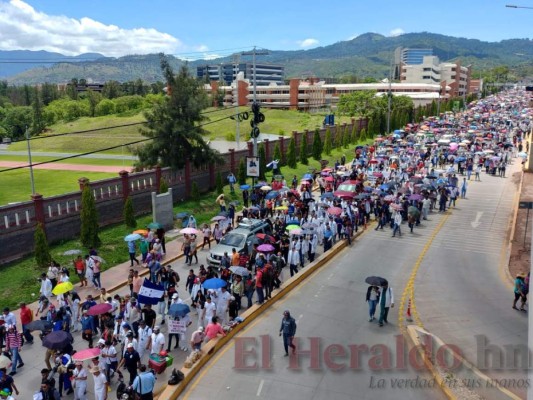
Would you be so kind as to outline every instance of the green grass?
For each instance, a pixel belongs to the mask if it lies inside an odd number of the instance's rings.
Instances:
[[[34,169],[34,173],[35,191],[46,197],[62,194],[79,190],[78,179],[82,177],[86,177],[93,181],[119,176],[115,173],[86,172],[80,171],[60,171],[42,170]],[[24,168],[22,169],[0,173],[0,205],[15,202],[26,201],[30,200],[31,191],[30,174],[29,169]]]
[[[61,163],[83,165],[113,166],[123,166],[126,168],[133,167],[134,160],[107,159],[93,158],[84,158],[76,157],[61,161]],[[6,161],[23,162],[28,163],[28,157],[19,155],[0,155],[0,161]],[[57,159],[59,157],[32,156],[32,162],[35,163],[50,161]],[[8,167],[0,167],[0,170],[6,168]]]
[[[2,293],[2,304],[15,309],[21,301],[29,302],[36,299],[39,289],[37,279],[42,271],[37,268],[33,256],[29,256],[21,260],[1,266],[0,293]],[[104,270],[120,263],[126,262],[129,258],[123,237],[132,231],[121,224],[104,228],[100,234],[103,245],[97,250],[106,262],[103,266]],[[174,213],[185,211],[193,214],[199,224],[210,221],[213,216],[218,214],[219,206],[214,202],[219,193],[211,192],[202,196],[201,200],[197,202],[190,200],[179,204],[174,207]],[[75,249],[85,251],[77,238],[50,245],[51,256],[63,266],[67,266],[72,269],[72,256],[62,256],[65,251]],[[282,172],[289,183],[291,178],[295,174],[299,177],[308,172],[310,168],[320,169],[319,162],[310,159],[308,166],[299,164],[296,169],[290,169],[282,166]],[[324,158],[329,159],[331,165],[344,153],[348,161],[352,159],[354,146],[352,144],[349,149],[333,150],[332,155]],[[230,194],[228,185],[224,187],[224,192],[227,199],[242,201],[242,196],[237,184],[235,194]],[[147,225],[151,220],[151,214],[137,218],[139,228]],[[71,279],[74,284],[78,282],[77,276],[71,272]],[[270,181],[272,173],[268,172],[266,180]],[[4,187],[0,181],[0,187]]]
[[[53,137],[46,138],[51,135],[135,123],[144,121],[144,116],[142,112],[131,116],[107,116],[91,118],[84,117],[72,122],[64,123],[58,123],[50,127],[45,134],[41,135],[43,139],[31,140],[31,147],[33,152],[57,152],[82,153],[125,144],[144,138],[139,131],[141,125],[105,130],[87,133]],[[302,131],[306,129],[313,130],[317,127],[321,127],[325,113],[315,114],[291,110],[264,109],[265,122],[260,125],[261,132],[265,133],[290,135],[293,130]],[[206,139],[213,140],[225,140],[229,136],[235,137],[236,127],[236,121],[228,118],[218,121],[217,120],[234,115],[237,109],[219,109],[210,108],[205,110],[204,130]],[[240,129],[241,139],[249,137],[251,128],[248,120],[240,122]],[[131,154],[131,149],[128,145],[116,149],[101,151],[110,154]],[[9,146],[8,151],[26,151],[26,141],[15,143]],[[337,124],[350,123],[350,117],[336,117]],[[239,107],[239,112],[250,111],[249,107]]]

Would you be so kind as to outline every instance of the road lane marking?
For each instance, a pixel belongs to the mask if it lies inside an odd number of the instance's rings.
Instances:
[[[264,384],[264,380],[262,379],[260,382],[256,395],[256,397],[260,397],[262,389]]]
[[[421,252],[418,257],[412,270],[408,281],[403,291],[398,310],[398,322],[401,333],[406,333],[406,328],[404,322],[404,312],[407,300],[411,299],[411,314],[415,324],[423,328],[422,322],[416,308],[414,285],[418,270],[427,252],[431,246],[435,238],[450,216],[451,212],[447,212],[442,218],[434,229]]]

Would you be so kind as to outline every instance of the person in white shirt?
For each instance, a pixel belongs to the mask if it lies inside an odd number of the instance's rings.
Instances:
[[[142,358],[146,351],[149,348],[150,340],[152,333],[152,329],[146,325],[146,321],[142,320],[141,319],[140,324],[138,331],[138,345],[137,349],[142,363]]]
[[[289,264],[291,277],[296,273],[299,272],[297,268],[300,262],[300,255],[296,245],[293,245],[290,250],[289,250],[287,263]]]
[[[108,382],[104,374],[103,375],[98,367],[91,368],[91,373],[93,374],[94,386],[94,400],[107,400],[108,388]]]
[[[207,296],[205,304],[204,303],[203,318],[206,326],[210,323],[213,317],[217,315],[217,311],[216,304],[212,301],[211,296]]]
[[[221,321],[222,326],[223,325],[227,322],[227,318],[226,316],[228,309],[231,294],[228,292],[226,287],[222,287],[218,296],[217,297],[216,304],[216,308],[217,314]]]
[[[40,294],[48,298],[52,296],[52,290],[53,288],[52,283],[45,273],[41,273],[41,280],[40,278],[41,283]]]
[[[146,348],[150,347],[150,354],[158,354],[162,351],[164,350],[165,342],[165,336],[160,332],[160,328],[159,326],[155,326],[152,334],[150,337],[149,343]]]
[[[117,369],[118,363],[117,352],[115,347],[113,346],[111,341],[106,341],[104,347],[101,351],[100,358],[104,358],[106,366],[105,372],[106,376],[108,382],[112,382],[111,381],[112,376]]]
[[[74,389],[74,400],[87,400],[86,392],[87,390],[87,370],[83,366],[83,361],[78,361],[75,363],[76,367],[72,373]]]

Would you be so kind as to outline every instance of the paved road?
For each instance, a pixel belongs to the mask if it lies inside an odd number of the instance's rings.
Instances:
[[[439,399],[444,397],[438,389],[401,389],[393,386],[397,379],[432,379],[424,372],[418,372],[409,366],[407,370],[399,370],[395,368],[397,360],[395,342],[395,335],[399,335],[396,307],[391,310],[389,324],[381,328],[375,323],[369,323],[365,297],[367,285],[363,282],[367,275],[379,275],[387,277],[399,296],[409,274],[430,233],[442,217],[436,216],[414,234],[405,233],[401,238],[391,238],[389,231],[369,231],[350,248],[343,251],[331,262],[286,298],[277,303],[238,337],[257,337],[268,334],[272,341],[272,370],[241,371],[234,369],[236,353],[235,341],[228,345],[227,350],[214,358],[190,386],[188,393],[182,395],[182,399],[204,399],[208,398],[227,399],[239,398],[308,399],[353,399],[357,392],[356,399]],[[288,308],[298,321],[297,336],[301,338],[319,337],[322,353],[328,345],[339,344],[348,351],[348,345],[384,345],[392,352],[391,365],[388,371],[372,371],[370,354],[362,354],[360,370],[349,369],[348,355],[340,360],[348,366],[342,371],[329,370],[322,357],[319,370],[310,370],[310,357],[301,357],[301,371],[288,369],[289,360],[283,356],[282,342],[278,335],[282,312]],[[308,339],[301,339],[303,349],[310,349]],[[372,388],[381,378],[385,388]]]
[[[363,369],[356,371],[347,368],[340,372],[329,370],[322,359],[320,370],[309,369],[309,357],[302,356],[302,370],[296,371],[288,368],[289,362],[283,355],[282,341],[277,335],[283,310],[289,308],[298,321],[297,337],[320,337],[322,351],[330,344],[340,344],[346,348],[351,344],[384,344],[393,350],[395,335],[399,335],[397,307],[391,313],[391,323],[383,328],[367,321],[364,278],[369,275],[386,276],[394,287],[397,306],[408,278],[418,260],[420,266],[415,284],[416,305],[424,326],[447,342],[458,345],[469,359],[476,362],[476,343],[474,335],[486,335],[489,341],[500,346],[507,344],[527,344],[527,314],[511,310],[512,293],[501,269],[506,260],[507,234],[517,187],[511,178],[503,179],[482,175],[483,182],[470,184],[467,199],[458,201],[457,207],[445,216],[435,213],[413,234],[405,232],[401,239],[391,237],[389,232],[368,232],[351,248],[346,250],[287,298],[280,301],[237,337],[257,337],[268,334],[272,341],[272,370],[242,371],[234,369],[236,353],[235,341],[214,358],[191,384],[182,399],[284,398],[297,399],[351,399],[356,395],[356,399],[437,399],[443,396],[441,391],[425,389],[401,389],[393,387],[394,379],[431,377],[410,368],[406,371],[373,372],[369,366],[368,356],[363,358]],[[497,377],[526,377],[524,372],[510,374],[499,371]],[[370,387],[382,377],[385,387],[380,389]],[[519,171],[520,165],[514,164],[509,173]],[[302,348],[309,349],[309,342],[305,340]]]
[[[485,337],[488,345],[494,344],[505,354],[504,345],[527,345],[527,313],[511,309],[513,297],[512,289],[502,270],[507,267],[507,252],[508,236],[517,187],[517,179],[512,179],[512,174],[520,171],[520,163],[516,160],[508,170],[510,175],[506,178],[482,175],[482,182],[471,182],[466,199],[460,201],[436,237],[421,266],[416,285],[417,308],[425,327],[438,335],[446,342],[458,345],[470,361],[482,368],[482,354],[478,352],[478,342],[482,346]],[[492,360],[488,360],[486,373],[491,377],[499,379],[504,378],[526,379],[525,371],[496,370],[490,367]],[[521,396],[525,397],[525,391],[518,388],[508,387]]]

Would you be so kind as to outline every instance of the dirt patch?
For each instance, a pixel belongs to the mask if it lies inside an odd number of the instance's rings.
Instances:
[[[131,170],[131,167],[127,168],[119,166],[111,166],[95,165],[79,164],[57,163],[44,163],[46,164],[34,165],[33,168],[35,169],[58,170],[79,171],[96,172],[102,172],[117,173],[123,170]],[[0,161],[0,167],[10,168],[19,167],[26,167],[29,165],[25,162],[7,161]]]
[[[509,271],[512,277],[515,277],[517,273],[522,272],[526,273],[530,271],[531,253],[531,236],[533,224],[533,209],[529,211],[529,221],[527,217],[528,210],[518,208],[514,232],[514,236],[511,241],[511,248],[509,264]],[[519,202],[533,202],[533,173],[524,172],[522,185],[519,198]],[[521,172],[513,174],[513,182],[519,182]],[[526,228],[527,221],[527,230]]]

